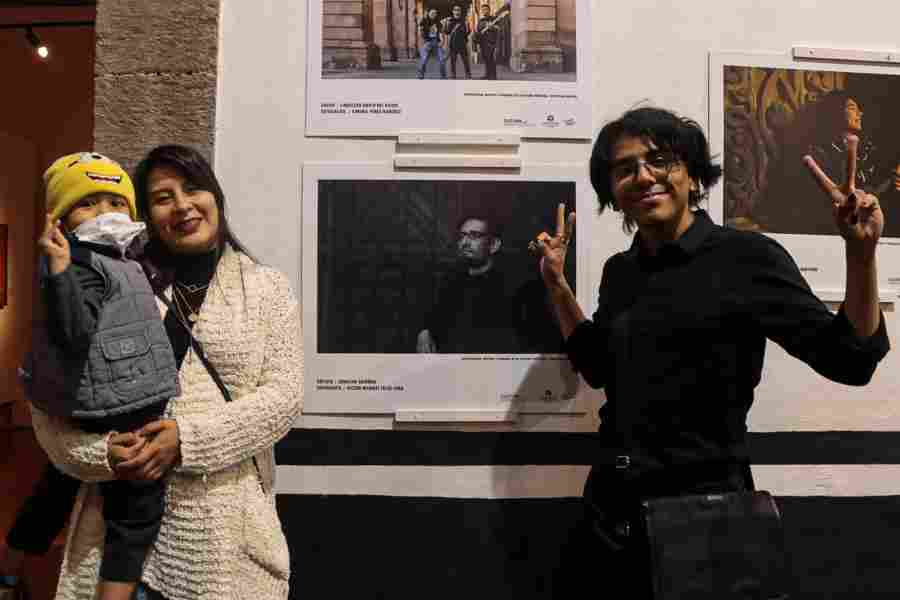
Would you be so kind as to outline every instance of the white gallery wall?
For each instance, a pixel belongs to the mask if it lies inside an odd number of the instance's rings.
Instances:
[[[300,171],[303,161],[391,161],[396,141],[391,139],[305,139],[306,2],[287,0],[222,0],[218,92],[216,102],[215,166],[230,204],[230,217],[241,240],[264,261],[289,274],[299,294],[301,274]],[[707,124],[709,51],[789,53],[794,45],[880,50],[897,50],[900,7],[889,0],[860,0],[851,4],[805,0],[725,0],[719,3],[702,0],[606,2],[594,2],[591,29],[594,65],[594,129],[642,101],[666,107]],[[764,377],[749,419],[752,431],[900,431],[900,350],[889,353],[868,388],[851,388],[830,383],[770,343]],[[519,478],[542,480],[544,471],[519,466],[514,474],[489,466],[462,469],[406,466],[375,474],[362,467],[282,467],[281,492],[486,497],[579,496],[585,469],[563,469],[542,486],[523,485]],[[856,466],[809,469],[769,466],[755,469],[758,486],[781,495],[900,495],[900,482],[892,468]],[[587,284],[593,290],[599,280],[600,267],[612,248],[627,245],[616,214],[579,216],[590,225],[579,243],[591,248],[590,263],[596,271]],[[580,163],[587,178],[588,142],[526,141],[519,152],[526,163]],[[299,427],[391,428],[390,416],[302,418]],[[549,416],[528,418],[519,428],[591,431],[596,425],[594,414],[581,417]],[[888,332],[896,348],[898,313],[886,312]]]

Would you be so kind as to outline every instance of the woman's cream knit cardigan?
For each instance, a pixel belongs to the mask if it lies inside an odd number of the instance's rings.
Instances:
[[[274,503],[274,444],[288,432],[301,410],[302,360],[299,306],[285,276],[229,249],[222,256],[193,331],[230,391],[234,402],[227,403],[197,356],[189,351],[179,371],[182,394],[168,403],[167,416],[177,421],[181,444],[181,464],[169,474],[161,530],[145,564],[142,580],[170,600],[279,599],[288,598],[289,556]],[[103,545],[102,498],[95,483],[114,477],[107,462],[107,435],[87,434],[34,408],[33,419],[37,437],[53,462],[62,470],[89,483],[82,486],[72,514],[56,600],[93,600]],[[252,456],[256,456],[262,483],[253,464]]]

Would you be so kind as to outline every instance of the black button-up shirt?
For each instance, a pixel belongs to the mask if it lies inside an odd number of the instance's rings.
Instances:
[[[792,258],[776,241],[764,235],[721,227],[713,223],[704,211],[696,211],[693,224],[677,241],[663,244],[654,257],[643,253],[637,235],[630,249],[612,256],[605,264],[600,285],[598,309],[591,319],[578,325],[565,344],[574,367],[592,387],[605,389],[607,401],[600,409],[602,442],[608,454],[630,456],[629,474],[642,480],[697,465],[746,461],[746,419],[761,373],[767,337],[829,379],[852,386],[868,383],[877,364],[890,348],[882,318],[876,333],[867,339],[858,338],[842,309],[835,315],[813,294]],[[610,463],[610,456],[599,457],[595,466]]]

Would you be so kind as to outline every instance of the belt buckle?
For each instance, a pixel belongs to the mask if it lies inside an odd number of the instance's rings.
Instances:
[[[631,462],[630,456],[626,455],[617,455],[615,458],[615,468],[621,470],[627,469],[630,466]]]
[[[615,524],[614,531],[619,537],[626,538],[630,537],[630,525],[627,521],[623,521]]]

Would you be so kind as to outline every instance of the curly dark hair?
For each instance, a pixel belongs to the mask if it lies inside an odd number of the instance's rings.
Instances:
[[[608,208],[617,209],[613,195],[610,171],[614,147],[622,137],[634,137],[650,141],[659,149],[671,152],[685,165],[689,176],[700,184],[701,190],[691,196],[690,205],[694,206],[708,196],[708,191],[722,176],[722,165],[713,163],[708,142],[703,130],[696,121],[680,116],[669,110],[650,107],[643,107],[630,110],[621,117],[605,125],[599,133],[593,148],[590,160],[590,181],[597,195],[600,213]],[[623,226],[626,232],[633,231],[635,224],[627,215]]]
[[[848,130],[844,114],[848,101],[854,101],[861,108],[861,103],[857,96],[847,90],[835,89],[822,96],[816,101],[808,102],[797,112],[793,127],[793,133],[796,138],[806,145],[819,144],[826,144],[842,136]]]

